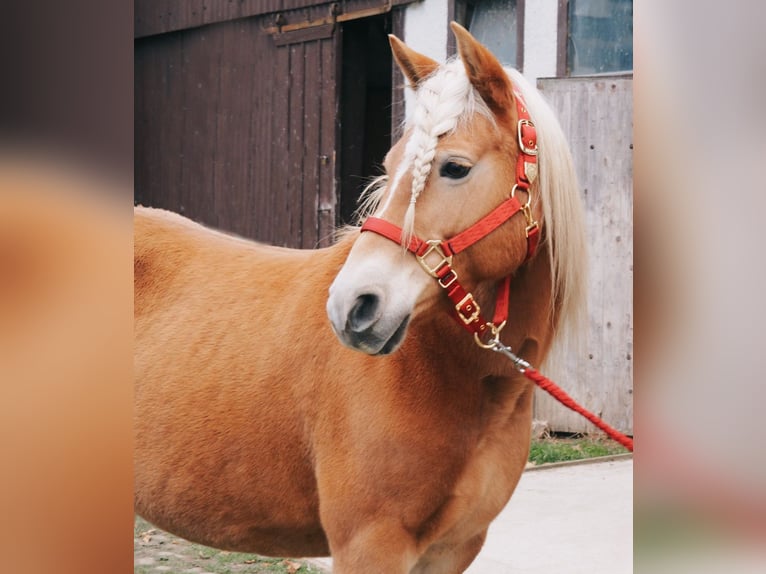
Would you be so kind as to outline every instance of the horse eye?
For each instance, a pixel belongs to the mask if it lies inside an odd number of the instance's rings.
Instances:
[[[467,175],[471,171],[471,166],[466,165],[452,161],[449,161],[441,166],[440,175],[452,179],[461,179]]]

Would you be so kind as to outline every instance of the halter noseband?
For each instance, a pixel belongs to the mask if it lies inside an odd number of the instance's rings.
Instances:
[[[452,267],[452,258],[490,233],[519,212],[523,213],[526,219],[527,252],[525,261],[534,256],[540,237],[540,225],[533,217],[531,209],[531,185],[537,174],[537,135],[522,95],[514,90],[518,115],[517,134],[519,149],[515,182],[509,198],[469,228],[446,240],[423,240],[413,235],[406,249],[414,254],[424,270],[436,279],[440,287],[444,289],[454,306],[458,322],[474,335],[476,342],[481,346],[491,346],[485,342],[487,334],[491,335],[491,340],[497,340],[507,320],[511,276],[506,276],[500,283],[497,292],[493,321],[488,321],[482,316],[480,308],[473,295],[459,283],[457,273]],[[361,228],[361,232],[371,231],[401,245],[403,232],[401,228],[380,218],[368,217]],[[516,197],[516,190],[526,191],[528,200],[523,206]]]

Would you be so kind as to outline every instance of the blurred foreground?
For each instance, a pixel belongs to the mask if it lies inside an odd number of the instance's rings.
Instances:
[[[762,440],[766,395],[766,354],[763,350],[766,214],[766,47],[759,2],[635,1],[635,386],[635,572],[766,572],[766,451]],[[131,214],[132,190],[117,179],[129,179],[130,147],[115,142],[132,139],[129,91],[112,87],[113,70],[132,81],[130,59],[120,61],[108,50],[110,38],[121,38],[131,54],[130,14],[115,23],[113,13],[97,23],[53,18],[49,9],[62,3],[16,3],[15,12],[28,5],[40,9],[41,17],[17,18],[9,11],[2,22],[15,34],[0,34],[6,43],[0,61],[4,82],[0,113],[0,425],[3,463],[0,475],[0,569],[7,572],[76,574],[98,570],[116,574],[132,570],[131,368],[132,356]],[[17,136],[32,142],[38,126],[46,126],[45,138],[60,154],[20,152]],[[96,175],[88,157],[99,167],[119,165],[119,176]],[[60,157],[73,146],[81,151],[77,165]],[[97,15],[91,2],[78,11],[65,2],[68,13]],[[120,115],[108,106],[112,99],[128,102]],[[99,147],[115,128],[123,137]],[[50,113],[32,114],[37,103]],[[83,47],[91,29],[99,32]]]
[[[0,477],[0,506],[3,518],[0,524],[0,571],[22,573],[79,573],[97,570],[118,573],[130,565],[129,529],[132,523],[131,407],[132,403],[132,233],[130,204],[124,205],[124,186],[74,167],[6,151],[0,159],[0,409],[0,431],[3,459]]]

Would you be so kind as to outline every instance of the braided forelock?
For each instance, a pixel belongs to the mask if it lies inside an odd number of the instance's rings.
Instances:
[[[435,155],[439,137],[455,130],[460,119],[473,111],[476,102],[481,100],[474,93],[461,61],[453,60],[440,68],[420,86],[415,94],[416,99],[414,112],[411,120],[412,132],[405,148],[405,160],[412,158],[412,187],[410,201],[403,222],[403,245],[408,245],[414,231],[415,204],[427,181]]]

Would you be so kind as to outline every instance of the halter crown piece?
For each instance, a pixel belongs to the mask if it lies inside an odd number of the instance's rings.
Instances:
[[[497,291],[493,321],[488,321],[482,316],[480,307],[473,295],[459,283],[457,273],[452,267],[453,256],[459,253],[489,234],[517,213],[522,211],[526,220],[527,252],[525,262],[535,254],[540,238],[540,225],[532,216],[530,187],[537,175],[537,135],[522,95],[514,89],[518,117],[517,132],[519,150],[515,182],[508,199],[472,226],[449,239],[443,240],[435,239],[423,240],[413,234],[406,249],[414,254],[425,271],[436,279],[453,303],[457,321],[475,336],[476,343],[483,347],[491,348],[507,322],[511,275],[500,281]],[[380,218],[368,217],[361,228],[361,232],[371,231],[402,245],[403,229]],[[522,206],[515,194],[520,190],[526,192],[527,200]]]

